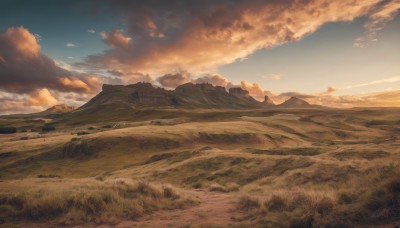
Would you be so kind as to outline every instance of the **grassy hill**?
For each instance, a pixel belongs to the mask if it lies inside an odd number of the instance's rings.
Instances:
[[[96,122],[81,120],[80,125],[70,125],[65,122],[56,123],[56,130],[51,132],[19,132],[15,134],[0,135],[0,196],[1,220],[6,224],[47,224],[48,220],[55,224],[116,224],[145,216],[156,211],[183,207],[182,211],[193,210],[202,204],[193,189],[203,189],[206,193],[216,191],[235,200],[232,210],[240,212],[243,216],[239,218],[227,218],[231,224],[251,224],[262,227],[297,227],[301,226],[330,227],[334,226],[349,227],[376,224],[394,224],[399,218],[396,213],[400,207],[398,198],[400,145],[399,136],[400,124],[399,109],[350,109],[346,110],[324,109],[281,109],[267,110],[193,109],[141,110],[142,114],[133,119],[101,122],[101,118]],[[17,125],[21,119],[14,119],[11,125]],[[196,224],[201,224],[201,220],[189,220]],[[176,198],[170,196],[168,191],[173,191]],[[71,199],[67,191],[77,196]],[[136,204],[137,200],[142,200],[146,204]],[[130,215],[125,210],[131,210],[136,212]],[[181,226],[178,219],[174,225]],[[2,124],[11,120],[2,119]],[[167,185],[173,190],[165,190]],[[39,194],[41,198],[33,199]]]

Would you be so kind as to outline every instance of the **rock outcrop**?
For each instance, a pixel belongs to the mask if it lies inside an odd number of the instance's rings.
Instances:
[[[263,103],[267,105],[274,106],[275,104],[273,100],[267,96],[265,96],[264,99]]]
[[[228,93],[224,87],[220,86],[213,86],[212,84],[206,83],[199,84],[187,83],[179,86],[174,90],[166,90],[163,88],[154,87],[151,83],[138,83],[126,86],[120,85],[103,85],[103,91],[101,92],[80,109],[87,109],[107,105],[118,106],[118,110],[123,106],[130,109],[144,107],[173,107],[196,108],[252,108],[263,107],[263,103],[257,101],[250,96],[248,91],[238,88],[231,88]]]
[[[238,87],[239,88],[230,88],[229,90],[229,94],[230,94],[241,97],[250,97],[250,95],[248,91]]]
[[[64,104],[60,104],[49,108],[41,113],[44,114],[55,114],[69,112],[76,110],[78,108],[75,106],[69,106]]]
[[[134,103],[151,106],[164,106],[171,105],[171,100],[170,100],[168,91],[162,88],[156,88],[151,85],[153,84],[147,83],[137,83],[139,84],[130,85],[126,86],[129,88],[133,88],[134,90],[131,95],[134,99]]]
[[[199,84],[187,83],[179,86],[174,90],[168,90],[154,86],[150,83],[138,83],[126,86],[120,85],[103,85],[103,91],[98,94],[73,114],[77,115],[88,116],[105,112],[104,117],[111,114],[127,116],[131,113],[141,110],[149,110],[145,115],[152,115],[151,109],[192,108],[241,109],[264,108],[312,108],[313,106],[302,100],[294,97],[280,105],[276,106],[270,98],[266,96],[263,102],[258,101],[251,97],[248,91],[241,88],[230,88],[228,92],[224,87],[216,86],[206,83]]]

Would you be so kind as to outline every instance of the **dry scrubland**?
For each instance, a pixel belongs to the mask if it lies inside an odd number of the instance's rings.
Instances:
[[[176,227],[254,226],[263,227],[368,227],[397,224],[400,219],[400,109],[370,109],[336,110],[323,109],[318,110],[231,111],[177,110],[178,118],[171,112],[159,112],[164,115],[138,116],[126,121],[87,122],[74,125],[70,120],[53,118],[56,130],[47,133],[21,132],[0,136],[0,222],[5,226],[45,227],[51,225],[59,226],[92,225],[112,226],[124,224],[128,227],[138,225],[154,226],[157,216],[167,217],[172,213],[181,214],[196,213],[196,209],[208,204],[212,212],[218,206],[207,202],[207,195],[223,202],[226,198],[234,202],[225,204],[231,215],[221,217],[213,223],[213,218],[206,214],[197,218],[183,220],[173,219],[167,224]],[[24,116],[0,119],[0,125],[22,127],[29,121]]]

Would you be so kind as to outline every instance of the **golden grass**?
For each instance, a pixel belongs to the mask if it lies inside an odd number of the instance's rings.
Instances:
[[[180,207],[194,202],[181,188],[218,191],[222,194],[238,194],[238,207],[248,214],[247,220],[257,222],[260,227],[335,227],[387,223],[398,218],[392,214],[398,211],[398,179],[393,177],[399,176],[400,144],[397,128],[400,128],[400,119],[396,112],[389,110],[300,110],[267,112],[262,110],[246,111],[230,111],[184,110],[185,120],[181,121],[164,119],[160,121],[112,122],[84,125],[77,127],[58,127],[56,132],[42,134],[29,132],[10,135],[0,135],[0,213],[4,222],[40,222],[55,221],[59,224],[96,223],[116,223],[121,220],[129,220],[153,211]],[[86,130],[89,126],[96,126],[88,135],[75,136],[77,132]],[[112,128],[100,128],[109,124]],[[147,181],[154,184],[143,184]],[[27,140],[20,139],[27,136]]]
[[[18,181],[11,181],[2,183],[2,189],[0,193],[0,207],[1,215],[0,220],[3,222],[12,222],[31,221],[44,222],[50,220],[54,220],[59,224],[68,225],[86,223],[114,223],[122,219],[135,219],[149,213],[163,209],[168,209],[181,208],[195,203],[196,199],[190,197],[182,191],[167,185],[156,185],[143,181],[138,182],[127,179],[111,179],[103,182],[90,179],[26,179]],[[23,186],[31,186],[29,189]]]

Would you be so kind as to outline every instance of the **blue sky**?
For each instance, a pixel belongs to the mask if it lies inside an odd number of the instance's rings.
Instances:
[[[350,23],[335,23],[327,24],[317,31],[298,42],[289,43],[275,48],[259,50],[245,60],[222,66],[218,70],[224,75],[228,75],[233,81],[237,82],[244,79],[257,82],[265,88],[278,92],[292,91],[311,92],[319,92],[330,85],[338,88],[337,94],[344,94],[363,93],[381,91],[389,88],[400,89],[400,82],[376,84],[372,86],[347,89],[339,89],[386,78],[400,77],[400,20],[398,16],[394,21],[390,22],[380,35],[378,41],[371,43],[367,47],[361,48],[353,46],[354,39],[364,34],[363,24],[365,17]],[[273,80],[270,76],[276,74],[282,74],[281,80]]]

